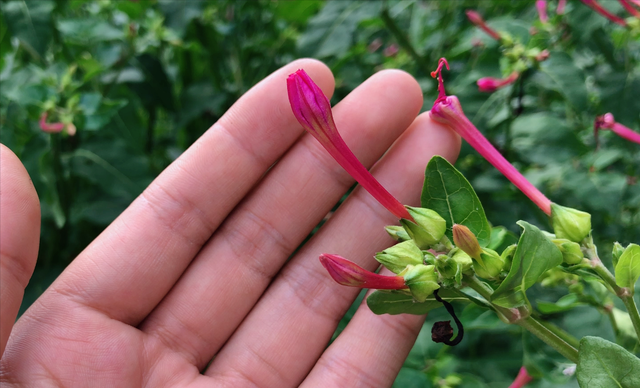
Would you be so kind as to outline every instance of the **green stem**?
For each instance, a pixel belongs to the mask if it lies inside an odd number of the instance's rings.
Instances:
[[[384,7],[381,13],[381,18],[389,30],[396,39],[401,47],[406,50],[413,59],[421,66],[423,70],[426,74],[430,74],[430,65],[425,58],[418,54],[406,36],[399,28],[391,17],[386,7]]]
[[[517,322],[518,325],[526,329],[547,344],[552,347],[568,359],[575,363],[578,363],[578,352],[576,348],[572,346],[542,324],[533,317],[529,317]]]
[[[632,295],[625,297],[621,298],[629,314],[638,338],[640,342],[640,315],[634,299]]]
[[[570,345],[575,348],[579,348],[579,340],[559,327],[552,323],[540,320],[538,322],[544,326],[550,331],[562,339]]]

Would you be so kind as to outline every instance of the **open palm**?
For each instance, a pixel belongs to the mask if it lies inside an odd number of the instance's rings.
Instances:
[[[377,267],[373,254],[391,244],[382,226],[398,221],[364,191],[357,189],[316,235],[297,252],[296,248],[354,182],[311,136],[304,135],[288,104],[285,78],[301,67],[331,96],[334,80],[326,66],[314,60],[298,60],[277,71],[246,94],[184,154],[166,169],[94,242],[85,249],[26,313],[12,326],[37,255],[40,219],[37,196],[23,166],[7,147],[2,149],[1,243],[1,336],[3,353],[0,368],[0,381],[7,386],[124,387],[190,387],[391,386],[424,320],[415,316],[374,316],[366,306],[360,308],[343,333],[327,348],[337,325],[359,291],[335,284],[321,266],[317,256],[324,252],[340,254],[371,270]],[[457,136],[420,113],[422,93],[415,80],[401,71],[383,71],[368,79],[334,109],[337,127],[360,160],[368,167],[377,162],[373,173],[402,203],[417,204],[425,164],[434,153],[454,160],[460,145]]]

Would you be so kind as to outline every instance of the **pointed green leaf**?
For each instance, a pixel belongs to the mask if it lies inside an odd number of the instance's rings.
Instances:
[[[640,276],[640,246],[636,244],[630,244],[625,250],[623,254],[621,255],[615,268],[616,284],[621,287],[628,287],[633,292],[635,284]]]
[[[507,277],[493,294],[492,299],[493,303],[500,306],[510,308],[522,306],[528,303],[526,299],[525,291],[534,284],[543,273],[552,268],[561,264],[563,259],[562,254],[558,248],[536,227],[524,221],[516,222],[523,228],[523,232],[519,240],[517,248],[513,259],[512,266]]]
[[[476,236],[481,246],[486,246],[490,240],[491,229],[481,203],[472,187],[465,177],[452,165],[444,158],[436,155],[431,159],[426,168],[424,185],[421,200],[422,207],[433,209],[447,221],[446,235],[452,240],[452,230],[453,224],[461,224],[467,226]]]
[[[585,337],[580,341],[579,358],[576,371],[576,377],[581,388],[635,388],[640,387],[640,360],[635,356],[620,346],[599,337]]]
[[[429,296],[425,302],[419,303],[415,302],[412,296],[398,291],[385,291],[375,290],[367,299],[367,304],[373,313],[380,315],[383,314],[389,314],[393,315],[402,314],[406,314],[423,315],[432,310],[442,306],[442,303],[438,302],[433,295]],[[453,292],[445,289],[439,290],[439,296],[450,302],[455,301],[464,302],[468,302],[468,299]]]

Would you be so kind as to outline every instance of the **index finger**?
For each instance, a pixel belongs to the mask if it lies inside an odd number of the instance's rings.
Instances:
[[[310,72],[327,95],[332,95],[334,81],[330,70],[322,63],[309,59],[295,61],[280,69],[251,89],[215,124],[182,155],[173,163],[89,246],[78,257],[51,286],[57,292],[45,294],[39,302],[64,294],[117,320],[134,325],[141,321],[167,293],[203,245],[228,214],[268,169],[294,142],[302,132],[289,107],[285,79],[291,73],[302,66]]]

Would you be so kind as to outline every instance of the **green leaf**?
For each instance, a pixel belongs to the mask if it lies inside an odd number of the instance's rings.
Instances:
[[[32,55],[37,58],[42,58],[53,35],[52,30],[51,15],[55,5],[53,1],[38,0],[40,1],[11,1],[0,5],[4,22],[13,36],[18,38],[22,46]]]
[[[562,297],[555,303],[543,301],[538,301],[536,304],[537,309],[543,314],[553,314],[570,310],[578,306],[583,304],[578,301],[578,295],[572,293]]]
[[[525,293],[526,290],[536,283],[539,277],[548,270],[561,264],[563,260],[562,254],[558,248],[535,226],[523,221],[518,221],[517,224],[521,226],[524,230],[519,240],[510,271],[508,275],[492,296],[492,302],[497,305],[508,308],[518,307],[528,304]]]
[[[487,244],[487,248],[494,250],[500,253],[507,247],[513,244],[517,243],[518,239],[516,235],[502,226],[491,227],[491,234],[489,243]]]
[[[58,23],[58,28],[60,32],[67,41],[71,43],[83,45],[88,45],[100,42],[122,39],[125,35],[123,29],[114,27],[106,21],[96,18],[83,18],[81,19],[72,19],[60,20]]]
[[[635,388],[640,387],[640,360],[635,356],[620,346],[599,337],[588,337],[583,338],[580,342],[579,354],[579,358],[576,371],[576,377],[581,388]]]
[[[635,284],[640,276],[640,246],[636,244],[631,244],[625,248],[625,252],[621,255],[615,268],[615,272],[616,284],[621,287],[628,287],[633,292]]]
[[[576,66],[572,58],[567,53],[555,51],[550,54],[549,59],[541,63],[540,71],[548,77],[539,79],[542,86],[556,91],[565,97],[577,112],[585,109],[587,105],[587,92],[584,74],[581,69]]]
[[[425,302],[419,303],[415,302],[412,296],[398,291],[387,291],[375,290],[367,299],[367,304],[373,313],[380,315],[383,314],[389,314],[393,315],[402,314],[407,314],[422,315],[443,305],[435,299],[433,295],[429,296]],[[441,289],[438,293],[440,297],[450,302],[454,301],[461,302],[468,302],[468,299],[452,291]]]
[[[447,221],[447,236],[452,240],[452,230],[453,224],[459,224],[467,226],[476,236],[481,246],[486,246],[490,240],[491,229],[481,203],[472,187],[465,177],[452,165],[444,158],[436,155],[431,159],[426,168],[424,185],[421,198],[422,207],[432,209]]]

